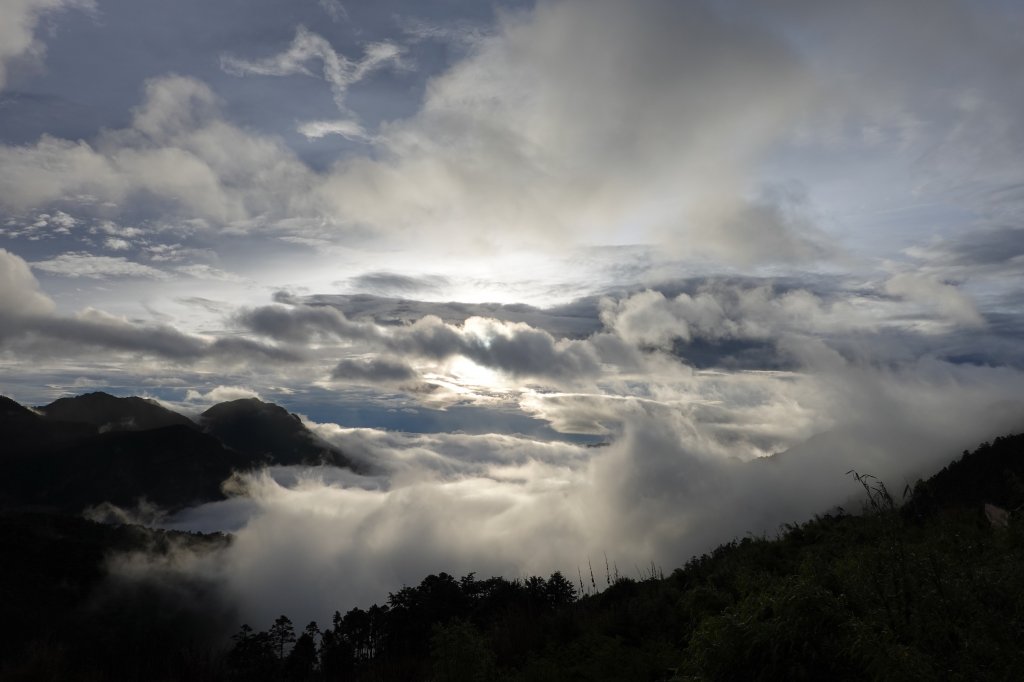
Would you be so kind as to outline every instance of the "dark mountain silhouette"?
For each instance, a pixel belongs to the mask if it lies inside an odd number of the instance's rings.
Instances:
[[[167,511],[225,498],[220,486],[234,473],[269,465],[328,464],[351,468],[351,462],[341,451],[318,438],[303,425],[298,417],[278,406],[257,400],[240,400],[214,406],[203,415],[202,428],[188,418],[142,398],[118,398],[105,393],[92,393],[81,396],[60,399],[35,411],[0,396],[0,434],[5,471],[0,480],[0,508],[23,508],[75,512],[106,502],[119,506],[133,506],[143,499]]]
[[[914,487],[912,499],[904,506],[904,512],[913,515],[930,515],[938,510],[958,507],[979,508],[987,502],[1013,511],[1024,507],[1024,434],[997,437],[990,443],[983,443],[973,453],[964,451],[962,455],[926,481],[919,481]]]
[[[18,420],[29,421],[40,416],[31,410],[21,405],[15,401],[5,396],[0,396],[0,419],[7,420]]]
[[[0,680],[169,680],[212,681],[222,677],[201,668],[203,649],[223,639],[237,623],[214,585],[195,576],[163,575],[159,581],[140,576],[113,577],[108,571],[108,558],[117,554],[143,552],[150,558],[171,556],[176,551],[211,552],[227,546],[231,538],[221,534],[205,535],[158,530],[138,526],[99,524],[69,515],[0,512],[0,546],[5,548],[4,560],[0,562]]]
[[[200,418],[201,426],[227,446],[269,464],[290,465],[310,465],[327,464],[356,469],[352,461],[339,450],[316,436],[305,427],[298,416],[277,405],[264,402],[256,398],[246,398],[218,404],[205,411]]]
[[[136,397],[121,398],[102,392],[94,392],[73,397],[62,398],[37,409],[48,418],[62,421],[92,424],[102,431],[138,431],[154,429],[174,425],[195,426],[191,419],[163,407],[153,400]]]
[[[22,504],[53,508],[70,512],[106,502],[119,506],[132,506],[142,498],[170,512],[191,505],[225,498],[220,486],[233,472],[255,468],[258,463],[248,456],[226,448],[213,437],[190,427],[175,425],[152,430],[105,433],[58,450],[20,458],[13,462],[12,471],[2,484],[9,496],[19,498]]]
[[[95,436],[98,428],[88,423],[66,422],[54,419],[49,419],[31,410],[4,396],[0,396],[0,436],[4,445],[0,450],[2,460],[30,453],[56,449]]]

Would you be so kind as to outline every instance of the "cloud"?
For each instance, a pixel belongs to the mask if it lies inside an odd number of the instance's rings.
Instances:
[[[803,110],[812,82],[797,55],[768,31],[725,19],[704,4],[645,1],[626,8],[615,2],[576,2],[540,3],[530,12],[504,14],[494,34],[481,39],[466,58],[430,82],[422,108],[414,117],[382,126],[378,134],[379,158],[354,158],[341,162],[324,188],[339,214],[358,223],[416,235],[455,234],[472,248],[628,237],[634,241],[659,238],[687,255],[711,254],[737,262],[802,261],[821,255],[820,234],[809,240],[805,227],[788,208],[769,209],[747,197],[756,187],[746,170]]]
[[[38,261],[31,264],[34,269],[50,274],[73,278],[103,279],[129,277],[165,280],[169,278],[168,274],[161,270],[139,263],[130,261],[124,257],[94,256],[87,253],[78,252],[76,253],[67,253],[45,261]],[[117,249],[127,249],[130,245],[122,240],[118,240]]]
[[[924,267],[941,268],[966,274],[999,272],[1019,268],[1024,260],[1024,228],[1005,226],[973,231],[969,234],[941,239],[930,245],[912,247],[907,251],[913,257],[920,260]]]
[[[42,59],[46,49],[44,43],[37,39],[35,34],[37,26],[45,15],[69,9],[77,9],[87,11],[95,11],[95,3],[91,0],[6,0],[1,7],[5,19],[0,26],[0,92],[7,84],[10,66],[15,60],[27,58]]]
[[[984,325],[984,320],[969,297],[959,290],[956,286],[939,281],[935,278],[915,273],[902,273],[893,276],[885,284],[886,291],[893,295],[902,297],[935,309],[941,314],[956,324],[975,327]]]
[[[192,264],[188,265],[176,266],[175,270],[195,278],[199,279],[228,282],[245,282],[246,280],[242,277],[207,264]]]
[[[338,0],[318,0],[320,6],[334,22],[345,21],[349,21],[349,17],[346,7]]]
[[[588,297],[549,308],[541,308],[526,304],[510,304],[425,301],[407,298],[392,298],[370,294],[341,295],[337,294],[315,294],[299,298],[291,297],[280,301],[313,306],[334,308],[353,321],[371,320],[383,325],[408,324],[431,314],[450,324],[460,325],[471,317],[482,317],[507,322],[521,322],[546,331],[556,337],[583,338],[602,329],[597,315],[598,297]],[[386,273],[371,273],[344,282],[354,288],[401,293],[416,291],[430,293],[433,288],[444,288],[448,284],[438,277],[408,277]]]
[[[55,303],[40,290],[39,283],[32,274],[28,264],[22,259],[4,249],[0,249],[0,319],[5,316],[23,316],[50,315],[55,309]]]
[[[189,364],[210,360],[230,365],[248,362],[296,363],[304,356],[294,349],[269,345],[245,338],[228,336],[210,337],[188,334],[170,326],[140,324],[90,307],[72,316],[56,314],[54,302],[42,293],[25,260],[0,248],[0,281],[5,285],[0,300],[0,341],[19,358],[48,357],[78,358],[97,349],[114,353],[136,353],[173,362]],[[68,260],[76,276],[91,277],[135,275],[135,270],[122,259],[100,259],[100,267],[90,260]]]
[[[45,134],[33,145],[0,147],[0,205],[14,211],[59,201],[76,201],[81,208],[105,203],[117,204],[119,211],[199,218],[221,225],[234,225],[236,230],[246,230],[255,217],[282,218],[289,212],[316,213],[310,205],[303,208],[303,198],[316,183],[312,172],[277,139],[249,133],[222,120],[219,101],[208,86],[192,78],[171,75],[146,81],[144,102],[134,111],[130,128],[103,131],[94,142],[61,140]],[[137,228],[123,228],[111,222],[108,228],[97,228],[123,238]]]
[[[418,378],[418,373],[405,362],[395,358],[380,357],[357,359],[346,359],[339,362],[331,372],[331,379],[354,383],[366,383],[375,384],[379,383],[408,382]]]
[[[788,335],[824,335],[853,330],[875,331],[886,322],[877,305],[867,308],[857,305],[859,294],[832,301],[824,300],[804,287],[780,292],[770,283],[748,285],[709,280],[692,294],[682,293],[670,298],[658,291],[649,290],[619,299],[605,298],[601,305],[601,318],[606,326],[628,342],[644,347],[671,349],[675,341],[690,342],[697,339],[717,341],[734,339],[776,341]]]
[[[348,139],[355,140],[369,139],[367,134],[359,123],[350,119],[337,119],[333,120],[324,120],[312,121],[301,124],[298,128],[299,133],[309,139],[319,139],[329,135],[339,135]]]
[[[102,220],[90,228],[90,233],[97,234],[106,234],[116,238],[130,239],[143,236],[146,232],[136,227],[120,225],[110,220]]]
[[[42,213],[37,215],[34,221],[22,223],[15,219],[8,219],[6,228],[0,228],[0,233],[13,238],[23,237],[33,240],[56,237],[60,235],[70,235],[72,229],[79,224],[78,220],[63,211],[58,210],[53,213]]]
[[[803,263],[824,260],[837,253],[837,248],[820,228],[816,227],[804,191],[792,188],[764,188],[759,198],[738,203],[731,198],[723,204],[709,201],[695,208],[693,232],[702,245],[698,251],[724,261],[749,265],[767,261],[775,263]]]
[[[449,278],[440,275],[412,276],[383,271],[365,273],[348,280],[348,284],[354,288],[363,291],[367,290],[379,294],[406,294],[414,292],[427,292],[436,291],[450,284]]]
[[[343,115],[302,122],[301,131],[313,139],[332,133],[365,138],[324,171],[310,169],[281,139],[228,123],[218,98],[196,78],[170,75],[151,80],[129,126],[83,141],[44,136],[31,144],[0,146],[0,205],[14,212],[51,204],[81,207],[108,217],[202,219],[209,227],[287,233],[294,242],[319,245],[374,238],[426,250],[490,253],[497,247],[529,245],[556,252],[573,243],[658,243],[658,253],[743,266],[798,265],[836,258],[840,250],[828,235],[842,218],[822,195],[845,193],[870,208],[905,197],[969,208],[988,223],[1013,225],[1021,213],[1019,147],[1024,135],[1017,114],[1024,101],[1012,84],[1021,51],[1012,11],[994,7],[982,12],[962,3],[943,0],[925,28],[916,19],[927,7],[915,2],[884,10],[874,1],[853,7],[814,8],[799,0],[777,0],[739,21],[717,4],[643,0],[625,9],[619,2],[566,0],[500,12],[495,25],[477,33],[425,86],[421,103],[406,101],[407,118],[383,121],[369,134],[347,106],[349,87],[381,69],[401,66],[405,52],[396,42],[369,42],[361,56],[348,58],[319,33],[300,27],[284,50],[263,58],[223,55],[223,68],[240,75],[310,75],[327,80]],[[410,22],[402,40],[442,39],[442,27]],[[827,186],[838,168],[861,184],[848,193]],[[341,16],[338,3],[324,2],[323,10]],[[56,8],[56,0],[24,6]]]
[[[463,48],[471,48],[477,46],[489,33],[488,27],[464,20],[447,20],[443,22],[432,22],[413,17],[397,17],[403,34],[414,42],[429,41],[435,41]]]
[[[230,386],[218,385],[204,393],[194,389],[187,389],[185,399],[188,402],[196,402],[213,404],[247,398],[261,398],[260,394],[252,389],[241,386]]]
[[[556,339],[550,334],[521,323],[506,323],[491,319],[470,317],[460,326],[451,325],[432,315],[425,316],[410,324],[397,327],[385,327],[367,322],[352,322],[334,308],[303,306],[287,307],[276,305],[243,310],[234,319],[246,329],[278,340],[307,341],[324,336],[365,343],[380,350],[399,355],[442,361],[459,356],[466,358],[481,366],[519,377],[551,377],[570,381],[590,378],[601,372],[598,354],[587,343],[566,339]]]
[[[114,237],[109,237],[103,241],[105,248],[114,251],[119,251],[130,250],[132,246],[130,242],[122,238]]]
[[[592,448],[504,435],[408,434],[313,424],[318,434],[354,456],[375,461],[381,474],[365,477],[330,469],[279,469],[235,480],[235,498],[188,511],[168,523],[177,528],[237,528],[218,569],[248,617],[266,619],[281,611],[302,619],[323,618],[335,610],[382,600],[399,585],[414,583],[430,572],[515,576],[567,571],[605,554],[623,570],[652,561],[667,570],[723,541],[749,533],[774,533],[782,523],[797,521],[857,498],[857,487],[846,473],[851,468],[880,477],[893,488],[935,471],[964,448],[1021,425],[1021,372],[958,367],[926,360],[893,370],[826,357],[808,375],[708,375],[689,378],[694,395],[682,400],[602,396],[562,402],[571,411],[603,410],[614,423],[614,439],[606,447]]]
[[[374,325],[349,321],[343,314],[331,308],[302,306],[290,307],[274,305],[240,310],[235,317],[236,321],[244,327],[252,331],[275,339],[291,341],[308,341],[326,334],[349,339],[371,339],[379,336],[380,332]]]
[[[929,275],[904,273],[882,281],[846,283],[840,278],[813,279],[703,278],[661,283],[658,290],[627,291],[548,310],[519,306],[444,304],[362,296],[282,297],[290,303],[240,309],[233,319],[244,330],[281,342],[316,345],[322,352],[331,347],[347,359],[378,353],[418,361],[418,371],[459,379],[456,363],[464,361],[499,374],[475,383],[505,383],[500,377],[531,380],[552,389],[575,387],[593,382],[624,381],[644,382],[652,374],[686,372],[696,368],[768,370],[803,370],[826,352],[850,359],[903,363],[915,357],[972,358],[979,362],[1016,366],[1020,355],[1011,348],[1005,325],[972,337],[959,332],[980,329],[984,319],[969,298],[954,286],[942,283]],[[356,374],[356,364],[342,365]]]
[[[327,39],[300,25],[296,30],[296,35],[287,50],[271,57],[257,60],[247,60],[228,55],[221,56],[221,68],[228,73],[239,76],[254,75],[269,76],[314,75],[305,64],[316,59],[322,64],[322,76],[330,85],[336,105],[341,112],[349,112],[345,102],[348,89],[374,71],[390,66],[401,66],[402,48],[389,41],[374,42],[366,45],[362,59],[354,61],[336,51]],[[326,134],[342,134],[348,137],[364,137],[365,133],[355,120],[330,121],[322,121],[303,124],[299,131],[308,137],[321,137]],[[321,4],[325,7],[340,7],[340,4]],[[331,18],[343,16],[335,10]]]

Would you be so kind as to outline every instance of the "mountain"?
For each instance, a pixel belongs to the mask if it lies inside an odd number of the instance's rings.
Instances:
[[[268,464],[281,465],[313,465],[326,464],[358,470],[357,466],[337,448],[322,440],[304,426],[300,418],[277,405],[264,402],[256,398],[246,398],[218,404],[210,408],[201,415],[199,422],[206,432],[212,434],[227,446]]]
[[[146,431],[129,431],[104,433],[64,448],[17,460],[3,484],[10,496],[19,498],[23,504],[72,512],[106,502],[122,507],[132,507],[142,498],[168,511],[225,498],[220,486],[233,472],[256,468],[258,463],[248,456],[226,448],[214,438],[191,427],[174,425]]]
[[[102,432],[111,431],[140,431],[160,428],[174,425],[195,426],[191,419],[163,407],[153,400],[136,397],[121,398],[102,392],[94,392],[73,397],[61,398],[45,406],[38,408],[39,412],[50,419],[60,421],[92,424]]]
[[[252,470],[269,465],[330,465],[354,468],[351,461],[339,450],[313,435],[297,417],[279,406],[253,399],[218,404],[203,414],[201,425],[152,401],[136,397],[120,398],[104,393],[91,393],[71,398],[62,398],[34,411],[0,395],[0,434],[5,471],[0,480],[0,509],[14,508],[74,512],[106,502],[123,507],[134,507],[141,498],[168,511],[225,498],[220,485],[235,472]]]
[[[965,451],[962,455],[926,481],[919,481],[914,488],[912,498],[904,507],[904,513],[915,516],[931,515],[942,509],[955,508],[970,508],[979,509],[985,504],[992,504],[1010,510],[1024,509],[1024,434],[997,437],[991,442],[982,443],[973,453]]]
[[[237,618],[209,580],[179,572],[166,572],[156,581],[142,575],[113,575],[109,569],[110,557],[144,553],[148,560],[166,560],[183,551],[208,556],[229,545],[231,538],[220,534],[203,535],[151,529],[138,526],[100,524],[70,515],[0,512],[0,546],[5,548],[4,560],[0,562],[0,584],[4,587],[0,606],[0,680],[171,680],[210,681],[223,678],[203,665],[203,657],[228,636]]]
[[[0,432],[4,446],[0,451],[2,460],[36,452],[53,450],[96,436],[97,428],[89,423],[66,422],[55,419],[48,419],[42,415],[21,405],[7,397],[0,396]]]

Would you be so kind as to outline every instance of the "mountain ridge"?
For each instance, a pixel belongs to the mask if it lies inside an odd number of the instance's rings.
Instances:
[[[354,469],[358,466],[339,449],[317,437],[302,422],[300,418],[277,405],[253,398],[216,404],[203,413],[198,422],[148,399],[136,397],[119,398],[102,391],[58,399],[40,408],[29,408],[8,397],[0,396],[0,431],[5,443],[2,459],[8,466],[8,474],[0,480],[0,508],[31,508],[75,513],[100,504],[133,505],[141,499],[170,511],[225,498],[221,485],[236,472],[255,470],[267,466],[315,465],[326,464]]]
[[[94,424],[100,431],[142,431],[173,425],[195,426],[194,422],[187,417],[164,407],[154,400],[135,396],[117,397],[102,391],[97,391],[70,397],[59,398],[47,405],[35,408],[45,417],[62,421]]]

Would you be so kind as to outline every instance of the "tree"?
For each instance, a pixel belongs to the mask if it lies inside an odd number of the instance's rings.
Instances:
[[[576,598],[576,590],[572,583],[560,572],[556,571],[551,575],[546,584],[546,592],[549,603],[556,608],[573,602]]]
[[[296,641],[293,625],[289,618],[284,615],[280,615],[275,621],[269,632],[269,638],[278,659],[282,661],[285,657],[285,648]]]
[[[269,672],[275,668],[277,664],[271,640],[267,632],[255,632],[248,624],[243,624],[239,632],[232,638],[235,644],[228,655],[228,662],[233,679],[246,680],[254,680],[265,679]]]
[[[287,678],[296,681],[304,681],[312,679],[317,667],[317,639],[320,635],[318,624],[314,621],[308,624],[303,632],[297,639],[287,658],[286,665]]]

